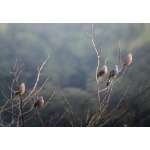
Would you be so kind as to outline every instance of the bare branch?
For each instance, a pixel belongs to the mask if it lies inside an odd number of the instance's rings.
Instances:
[[[25,101],[30,98],[30,97],[35,90],[39,81],[41,73],[42,70],[44,66],[48,60],[49,58],[49,54],[46,60],[45,60],[41,66],[42,67],[38,67],[38,72],[37,76],[36,81],[33,88],[26,98],[23,100]]]
[[[121,51],[120,42],[118,41],[119,54],[119,61],[121,66],[122,66],[121,55]]]

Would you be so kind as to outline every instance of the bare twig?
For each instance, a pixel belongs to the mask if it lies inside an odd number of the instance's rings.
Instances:
[[[100,56],[95,44],[93,34],[93,23],[91,29],[92,34],[91,35],[87,32],[86,31],[87,34],[91,39],[93,46],[97,56],[97,64],[95,76],[97,88],[97,91],[98,101],[100,101],[100,95],[98,91],[99,91],[98,83],[98,79],[97,76],[100,62]]]
[[[54,128],[56,126],[65,115],[67,112],[66,110],[61,116],[58,121],[54,124]]]
[[[122,66],[121,55],[121,51],[120,42],[118,41],[119,54],[119,61],[121,66]]]
[[[43,127],[45,127],[45,125],[41,118],[39,114],[38,108],[36,108],[36,113]]]
[[[29,99],[35,90],[39,81],[41,74],[41,72],[42,70],[49,58],[49,54],[47,58],[39,68],[38,66],[38,72],[35,83],[33,88],[26,98],[23,100],[25,101]]]
[[[20,93],[19,92],[20,100],[20,110],[22,122],[22,123],[25,128],[25,123],[23,110],[23,106],[22,97]]]

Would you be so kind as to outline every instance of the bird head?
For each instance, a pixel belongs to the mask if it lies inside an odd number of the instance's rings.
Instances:
[[[42,100],[43,98],[43,96],[41,96],[37,99]]]
[[[116,66],[115,64],[115,68],[118,68],[117,64]]]

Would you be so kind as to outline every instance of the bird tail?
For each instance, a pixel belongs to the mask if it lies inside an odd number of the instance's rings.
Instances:
[[[110,80],[107,81],[107,86],[111,85],[110,84]]]
[[[113,79],[113,76],[112,78],[111,76],[107,82],[107,85],[108,87]]]
[[[13,97],[14,100],[18,95],[19,97],[19,91],[15,92],[15,93]]]

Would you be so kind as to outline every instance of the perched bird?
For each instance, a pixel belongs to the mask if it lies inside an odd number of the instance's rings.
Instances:
[[[14,93],[16,94],[15,95],[14,98],[19,95],[20,95],[24,94],[25,90],[25,84],[24,83],[20,83],[22,84],[18,87],[18,91]]]
[[[108,71],[106,63],[107,59],[106,57],[105,62],[104,66],[99,70],[99,72],[97,74],[97,78],[99,78],[107,74]]]
[[[130,65],[132,62],[132,54],[130,52],[126,57],[124,61],[124,62],[123,66],[128,65]]]
[[[20,87],[19,85],[19,90],[17,91],[21,94],[24,94],[25,90],[25,84],[23,83],[21,83]]]
[[[44,101],[43,96],[40,96],[36,102],[35,103],[33,107],[42,107],[44,105]]]
[[[114,69],[112,69],[109,75],[109,79],[107,83],[107,86],[111,85],[110,84],[110,83],[118,73],[118,67],[119,66],[115,65]]]
[[[104,65],[99,71],[97,75],[97,78],[99,78],[107,74],[108,70],[106,65]]]
[[[108,71],[106,64],[107,58],[105,59],[105,63],[103,67],[98,71],[97,75],[97,79],[100,80],[101,78],[102,77],[106,75]],[[95,81],[95,80],[96,79],[92,80]]]

